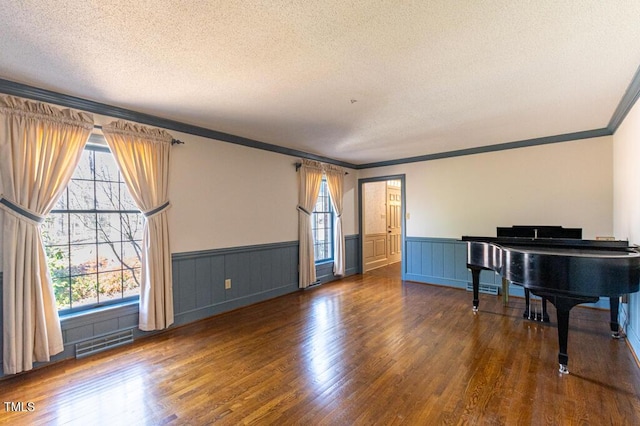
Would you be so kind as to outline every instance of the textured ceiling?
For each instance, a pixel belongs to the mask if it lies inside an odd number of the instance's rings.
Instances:
[[[241,1],[75,0],[57,1],[25,0],[0,2],[0,78],[356,164],[390,160],[603,128],[608,124],[640,64],[640,1],[619,0],[535,1],[347,1],[343,0]]]

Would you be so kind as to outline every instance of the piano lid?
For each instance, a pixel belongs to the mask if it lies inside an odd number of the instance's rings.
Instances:
[[[630,248],[628,241],[618,240],[582,240],[582,228],[565,228],[561,226],[537,225],[515,225],[511,227],[496,227],[496,237],[485,237],[463,236],[461,241],[471,241],[491,243],[508,246],[531,246],[536,247],[545,246],[557,248],[564,248],[568,249],[589,247],[598,250],[602,249],[625,248]]]
[[[530,246],[537,247],[574,248],[592,248],[596,250],[600,249],[635,248],[636,246],[631,245],[625,240],[587,240],[567,238],[543,238],[521,237],[497,237],[475,236],[462,236],[461,240],[468,242],[491,243],[506,246]]]
[[[496,235],[499,237],[514,237],[537,238],[554,238],[577,239],[582,239],[582,228],[565,228],[561,226],[549,226],[545,225],[541,226],[537,225],[528,225],[524,226],[518,225],[510,227],[497,227]]]

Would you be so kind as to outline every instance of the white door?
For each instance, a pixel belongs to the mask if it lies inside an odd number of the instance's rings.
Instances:
[[[382,181],[378,182],[371,182],[363,184],[363,243],[362,247],[363,261],[363,273],[371,270],[388,264],[387,255],[387,234],[386,211],[386,182]]]
[[[387,188],[386,213],[387,227],[387,254],[388,264],[389,264],[401,261],[401,226],[402,222],[401,213],[401,188],[398,186],[392,186],[388,183]]]

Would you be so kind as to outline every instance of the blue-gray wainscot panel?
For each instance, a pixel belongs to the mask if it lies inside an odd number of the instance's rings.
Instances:
[[[420,237],[406,237],[405,242],[406,263],[403,272],[403,279],[420,282],[462,288],[466,288],[471,281],[471,274],[466,266],[467,252],[467,243],[455,239]],[[491,271],[483,271],[480,276],[482,284],[499,287],[501,286],[501,277]]]

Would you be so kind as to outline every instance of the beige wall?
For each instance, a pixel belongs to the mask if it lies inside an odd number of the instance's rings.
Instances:
[[[613,137],[613,147],[614,213],[613,227],[615,236],[620,239],[627,239],[634,244],[640,244],[640,117],[640,106],[637,102],[623,122]]]
[[[170,198],[172,206],[169,212],[169,221],[172,252],[182,252],[293,240],[297,240],[297,189],[294,159],[285,156],[189,135],[173,135],[184,141],[185,145],[174,146],[170,176]]]
[[[613,221],[614,235],[619,239],[628,239],[631,244],[640,245],[640,170],[639,166],[640,162],[640,104],[636,103],[613,136],[613,145],[614,217]],[[637,356],[640,352],[640,293],[634,293],[629,296],[628,303],[621,304],[621,320],[627,334],[627,340]]]
[[[170,199],[173,207],[169,210],[169,221],[172,252],[184,252],[298,240],[298,217],[296,208],[298,195],[297,174],[294,165],[298,158],[186,134],[170,132],[177,138],[186,143],[173,148],[170,179]],[[357,202],[356,187],[357,179],[355,171],[351,170],[345,178],[345,191],[343,224],[346,235],[357,233],[354,210]]]
[[[612,235],[612,205],[612,137],[589,139],[516,149],[364,170],[360,171],[359,178],[401,174],[406,174],[406,210],[410,217],[407,221],[406,235],[416,237],[433,237],[458,238],[463,235],[495,235],[496,226],[527,225],[557,225],[583,228],[583,238]]]

